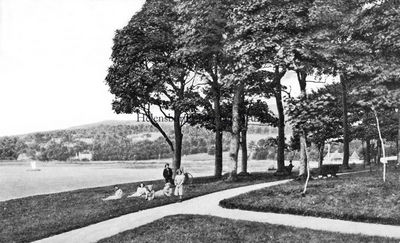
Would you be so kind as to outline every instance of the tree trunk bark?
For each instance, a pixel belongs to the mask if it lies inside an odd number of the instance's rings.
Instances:
[[[285,138],[285,130],[284,132],[285,127],[284,112],[282,99],[281,90],[281,86],[280,79],[276,80],[277,88],[275,95],[276,102],[278,113],[278,139],[277,143],[278,147],[277,154],[277,173],[283,173],[285,172],[284,167],[284,158]]]
[[[323,143],[319,145],[318,149],[319,153],[319,169],[323,168],[322,167],[324,155],[324,150],[325,142],[323,142]]]
[[[247,163],[248,159],[247,154],[248,153],[247,148],[247,131],[245,127],[241,132],[241,146],[242,150],[241,171],[243,173],[247,173]]]
[[[247,150],[247,137],[248,119],[247,112],[245,104],[245,96],[244,83],[243,85],[243,90],[241,93],[240,105],[239,112],[240,110],[241,124],[241,150],[242,154],[241,163],[241,173],[247,174],[248,151]]]
[[[219,179],[222,175],[223,164],[223,160],[222,135],[223,137],[222,128],[221,116],[220,99],[220,91],[218,81],[215,77],[213,80],[212,88],[213,94],[214,113],[215,119],[214,117],[215,127],[215,165],[214,176]]]
[[[398,116],[398,130],[397,145],[397,164],[400,165],[400,107],[398,107],[398,112],[397,110]]]
[[[307,168],[307,160],[306,151],[304,145],[304,144],[308,144],[306,142],[306,136],[303,132],[300,135],[300,160],[299,177],[304,177],[306,176]],[[306,88],[306,80],[307,74],[303,71],[296,71],[297,75],[301,93],[301,96],[306,97],[307,97]],[[301,130],[303,130],[302,127]]]
[[[347,93],[347,82],[345,79],[344,73],[340,75],[340,80],[343,94],[342,95],[343,116],[343,164],[344,168],[349,168],[349,156],[350,158],[349,150],[350,136],[348,120],[348,114]]]
[[[180,118],[181,116],[181,112],[175,111],[174,116],[174,125],[175,143],[175,147],[173,161],[172,165],[173,173],[173,177],[175,176],[176,172],[177,169],[181,168],[181,160],[182,144],[183,136],[182,131]]]
[[[232,165],[231,166],[231,170],[229,176],[229,180],[235,180],[237,174],[238,162],[238,155],[240,143],[240,122],[241,118],[239,110],[240,108],[241,98],[243,91],[243,83],[241,82],[240,81],[236,88],[233,99],[232,108],[232,136],[230,146],[230,153],[229,153]]]
[[[365,161],[367,165],[370,165],[371,161],[371,146],[370,139],[366,139],[365,143],[366,143]]]
[[[379,139],[378,138],[377,145],[377,149],[376,160],[376,164],[380,165],[379,164],[381,156],[381,143]]]

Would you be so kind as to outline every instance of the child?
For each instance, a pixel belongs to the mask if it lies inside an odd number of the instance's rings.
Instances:
[[[147,198],[147,196],[149,192],[148,188],[143,184],[145,183],[141,183],[139,187],[138,187],[136,192],[128,196],[129,197],[142,197],[142,196],[146,198]]]
[[[104,201],[113,200],[121,199],[123,195],[123,191],[117,186],[115,186],[114,189],[115,191],[114,195],[109,196],[109,197],[101,199]]]
[[[171,183],[167,182],[162,190],[159,190],[154,192],[154,190],[149,193],[148,200],[153,200],[155,198],[169,197],[173,194],[172,193]]]
[[[174,191],[175,196],[179,196],[179,201],[182,201],[183,195],[183,185],[185,178],[184,173],[183,175],[182,170],[178,169],[177,171],[177,175],[176,175],[174,180],[175,184],[175,193]]]

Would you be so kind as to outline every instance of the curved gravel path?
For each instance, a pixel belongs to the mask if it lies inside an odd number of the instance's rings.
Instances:
[[[188,200],[182,202],[136,212],[71,231],[37,241],[38,242],[95,242],[101,239],[109,237],[124,231],[132,229],[170,215],[179,214],[191,214],[208,215],[234,219],[253,221],[311,229],[344,233],[369,235],[374,236],[390,237],[400,239],[400,226],[383,225],[331,219],[296,215],[256,212],[233,209],[226,209],[219,206],[219,202],[224,199],[236,196],[250,191],[281,184],[286,183],[291,180],[283,180],[281,181],[271,182],[231,189],[213,193]]]

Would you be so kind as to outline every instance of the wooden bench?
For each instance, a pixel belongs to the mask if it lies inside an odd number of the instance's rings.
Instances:
[[[329,174],[333,176],[337,177],[337,174],[340,168],[340,165],[336,164],[325,164],[327,165],[322,165],[320,171],[320,175],[324,176],[328,176]]]
[[[285,169],[288,174],[291,175],[292,171],[292,170],[294,166],[290,163],[288,166],[285,166]]]

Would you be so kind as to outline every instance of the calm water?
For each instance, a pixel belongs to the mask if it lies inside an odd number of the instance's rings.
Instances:
[[[53,193],[72,190],[102,186],[125,183],[151,180],[162,179],[162,171],[166,162],[170,162],[170,158],[161,160],[140,161],[88,162],[75,163],[55,162],[37,162],[38,171],[31,171],[30,162],[0,162],[0,201],[35,195]],[[202,176],[209,176],[213,175],[214,169],[214,157],[206,154],[198,154],[182,157],[182,166],[195,177]],[[248,163],[248,172],[264,172],[271,168],[276,168],[276,161],[262,161],[250,160]],[[228,171],[230,167],[230,162],[227,154],[224,154],[224,173]],[[294,161],[295,170],[298,165],[298,161]],[[316,167],[316,163],[312,163],[312,167]]]
[[[78,189],[149,180],[162,179],[162,171],[166,162],[170,162],[170,159],[164,160],[120,162],[89,162],[76,163],[54,162],[37,162],[38,171],[31,171],[30,162],[0,162],[0,201],[35,195],[53,193]],[[213,175],[214,169],[214,164],[212,156],[204,155],[189,156],[182,158],[182,166],[195,177],[200,176],[209,176]],[[273,163],[262,161],[249,161],[249,172],[266,171]],[[229,169],[225,166],[225,173]],[[227,161],[223,161],[226,166]]]

